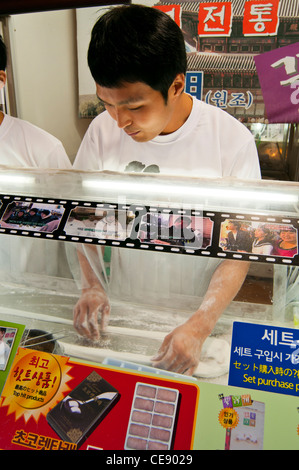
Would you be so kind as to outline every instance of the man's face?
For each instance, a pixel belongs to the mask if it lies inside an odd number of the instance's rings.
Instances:
[[[117,122],[118,126],[122,129],[136,142],[146,142],[161,134],[168,134],[175,131],[179,126],[174,111],[175,101],[170,92],[168,102],[166,105],[162,94],[144,83],[139,82],[127,83],[118,88],[107,88],[96,85],[97,96],[103,103],[110,116]]]

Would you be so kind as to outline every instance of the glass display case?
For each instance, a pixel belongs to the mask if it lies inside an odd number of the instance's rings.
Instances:
[[[299,321],[298,262],[297,240],[298,232],[299,190],[297,183],[281,181],[244,181],[232,179],[212,179],[184,178],[145,174],[122,174],[106,172],[48,171],[1,168],[0,181],[0,241],[0,320],[26,325],[21,345],[94,362],[161,372],[152,367],[151,359],[157,352],[165,336],[174,328],[187,320],[201,304],[213,273],[221,263],[230,260],[233,267],[243,263],[250,263],[249,271],[239,292],[226,308],[203,346],[199,365],[194,375],[202,379],[226,384],[229,365],[232,328],[234,321],[298,327]],[[93,274],[106,290],[111,304],[110,321],[105,331],[96,342],[79,335],[73,325],[73,310],[84,287],[77,253],[83,253],[92,267]],[[243,233],[239,244],[235,230]],[[180,222],[180,232],[173,227]]]

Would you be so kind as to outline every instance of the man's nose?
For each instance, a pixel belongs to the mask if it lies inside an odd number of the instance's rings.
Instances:
[[[129,112],[125,110],[117,110],[115,116],[118,127],[122,129],[132,124],[132,120]]]

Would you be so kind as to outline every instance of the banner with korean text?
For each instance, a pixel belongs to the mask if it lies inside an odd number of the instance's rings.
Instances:
[[[269,99],[265,91],[269,91],[270,80],[272,89],[273,79],[268,76],[266,86],[262,86],[269,69],[261,74],[257,66],[257,59],[262,65],[269,54],[274,54],[284,47],[299,44],[299,0],[256,0],[206,1],[190,2],[178,0],[171,3],[163,0],[152,5],[171,15],[181,28],[184,34],[188,58],[188,66],[186,90],[187,92],[208,103],[224,109],[244,123],[265,123],[274,122],[285,123],[298,122],[298,112],[294,113],[294,106],[290,105],[290,100],[285,98],[286,90],[278,83]],[[296,90],[298,86],[295,79],[295,73],[292,73],[292,82],[288,87],[293,93],[293,100],[296,100]],[[274,117],[269,102],[274,99],[278,108]],[[297,66],[293,63],[296,58],[296,54],[292,56],[290,67]]]

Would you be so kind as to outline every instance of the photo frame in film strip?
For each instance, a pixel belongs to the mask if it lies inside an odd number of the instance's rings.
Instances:
[[[0,195],[0,234],[60,240],[68,242],[114,246],[160,252],[169,252],[190,255],[292,265],[299,265],[298,246],[298,218],[238,213],[229,213],[155,206],[103,203],[6,195]]]

